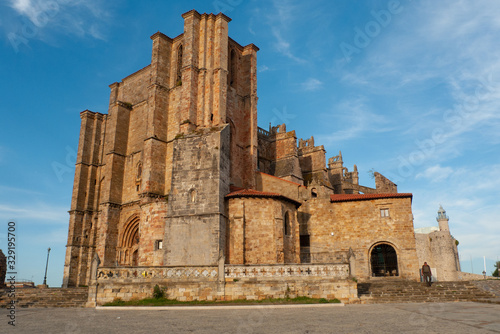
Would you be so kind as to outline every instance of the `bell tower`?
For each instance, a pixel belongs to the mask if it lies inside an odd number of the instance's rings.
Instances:
[[[448,231],[449,233],[449,219],[447,215],[446,216],[446,212],[440,204],[440,209],[439,209],[437,218],[436,219],[439,225],[440,232],[441,231]]]

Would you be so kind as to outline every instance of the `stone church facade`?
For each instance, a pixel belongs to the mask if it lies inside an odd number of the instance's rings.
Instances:
[[[324,147],[315,145],[314,138],[297,140],[296,134],[283,124],[264,129],[257,127],[257,47],[252,44],[242,46],[228,36],[228,24],[231,19],[224,15],[200,14],[194,10],[183,14],[184,32],[173,39],[159,32],[153,35],[151,64],[110,86],[111,91],[108,114],[85,111],[81,113],[81,127],[71,207],[63,287],[89,285],[95,289],[96,301],[103,302],[117,296],[124,299],[149,295],[154,283],[168,287],[168,297],[184,300],[203,299],[262,298],[266,296],[281,296],[291,289],[297,295],[333,297],[348,301],[356,297],[356,285],[352,277],[361,280],[398,278],[418,281],[420,268],[413,225],[412,194],[398,193],[396,185],[379,173],[374,173],[375,188],[359,185],[356,165],[351,172],[343,165],[342,154],[327,159]]]

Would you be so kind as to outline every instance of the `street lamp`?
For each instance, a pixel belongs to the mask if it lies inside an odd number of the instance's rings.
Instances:
[[[48,266],[49,256],[51,248],[49,246],[48,251],[46,264],[45,273],[43,284],[45,286],[46,286],[47,270]]]

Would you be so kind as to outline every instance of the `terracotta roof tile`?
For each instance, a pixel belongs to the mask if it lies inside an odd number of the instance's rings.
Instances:
[[[412,198],[413,195],[410,193],[380,193],[376,194],[336,194],[330,195],[330,202],[338,202],[357,201],[377,199],[392,198]]]
[[[225,196],[227,198],[250,197],[276,198],[286,200],[291,202],[298,206],[302,205],[301,204],[301,203],[295,200],[282,195],[278,193],[266,192],[264,192],[252,189],[239,189],[241,190],[237,190],[230,193]]]

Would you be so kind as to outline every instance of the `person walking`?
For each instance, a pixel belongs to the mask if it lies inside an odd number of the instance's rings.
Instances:
[[[426,263],[425,261],[422,267],[422,273],[424,280],[424,281],[430,288],[431,284],[431,280],[432,274],[430,266]]]

